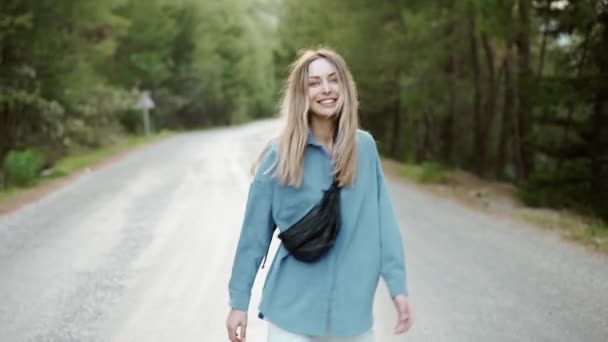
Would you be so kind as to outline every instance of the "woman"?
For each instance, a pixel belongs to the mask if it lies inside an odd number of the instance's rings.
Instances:
[[[277,138],[268,145],[258,161],[250,188],[246,209],[229,285],[230,309],[226,324],[230,341],[245,341],[248,310],[252,286],[259,267],[271,241],[274,225],[283,232],[303,217],[323,196],[335,179],[340,187],[340,230],[334,245],[318,260],[311,263],[298,260],[281,243],[266,278],[258,317],[268,321],[268,342],[352,341],[373,342],[373,300],[380,276],[384,279],[397,310],[398,320],[395,333],[405,333],[412,324],[406,284],[406,271],[401,236],[387,191],[376,145],[372,136],[358,127],[358,102],[356,88],[351,74],[342,57],[330,49],[304,50],[292,65],[285,85],[280,109],[283,125]]]

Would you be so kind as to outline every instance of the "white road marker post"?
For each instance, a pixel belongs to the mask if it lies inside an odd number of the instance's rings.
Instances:
[[[150,96],[150,92],[146,90],[142,91],[138,100],[135,106],[137,109],[141,109],[143,112],[143,117],[145,133],[147,137],[150,133],[150,125],[149,110],[154,108],[155,104]]]

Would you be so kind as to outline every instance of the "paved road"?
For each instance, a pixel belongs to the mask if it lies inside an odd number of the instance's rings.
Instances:
[[[214,130],[177,136],[142,148],[100,171],[87,174],[44,199],[0,220],[0,341],[226,341],[224,323],[227,311],[227,282],[240,227],[248,183],[247,165],[275,123],[268,121],[235,128]],[[592,255],[548,233],[517,226],[472,212],[455,204],[418,192],[404,183],[391,179],[390,189],[404,234],[416,324],[407,336],[391,337],[395,315],[383,282],[378,288],[375,312],[377,341],[467,341],[608,341],[608,258]],[[249,342],[265,342],[265,323],[254,316],[266,270],[262,270],[256,281],[250,314]],[[270,253],[278,246],[275,239]]]

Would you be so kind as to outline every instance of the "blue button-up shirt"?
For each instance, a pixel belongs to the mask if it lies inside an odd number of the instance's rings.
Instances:
[[[304,263],[293,258],[281,243],[266,277],[259,307],[259,316],[288,331],[299,334],[318,336],[353,336],[369,330],[373,324],[373,300],[380,276],[384,279],[391,297],[401,294],[407,294],[405,259],[402,239],[387,190],[378,152],[374,139],[367,131],[359,130],[357,134],[357,172],[354,184],[341,188],[341,229],[334,247],[316,263]],[[272,144],[266,152],[250,186],[246,208],[229,284],[230,306],[235,309],[247,311],[256,274],[272,238],[272,227],[275,223],[280,231],[287,229],[307,213],[323,197],[323,191],[332,184],[332,165],[331,157],[309,132],[304,159],[304,171],[301,187],[297,189],[290,185],[282,185],[273,177],[274,165],[277,155],[277,146]]]

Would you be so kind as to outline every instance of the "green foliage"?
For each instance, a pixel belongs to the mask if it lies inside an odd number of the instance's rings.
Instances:
[[[435,162],[426,162],[419,165],[411,164],[406,164],[402,166],[401,172],[404,176],[417,182],[426,183],[443,183],[447,181],[449,174],[449,170],[440,164]]]
[[[447,181],[447,176],[448,170],[440,164],[436,162],[426,162],[422,164],[422,171],[420,179],[421,182],[427,182],[438,183]]]
[[[276,53],[278,81],[285,77],[284,71],[299,49],[324,44],[334,48],[344,56],[354,75],[360,95],[360,112],[363,126],[385,143],[381,150],[395,159],[412,163],[435,162],[472,171],[480,175],[508,179],[523,185],[522,197],[529,204],[582,208],[608,218],[608,114],[605,100],[608,96],[608,20],[608,10],[604,0],[568,1],[479,0],[430,2],[421,0],[403,1],[340,0],[329,3],[319,0],[282,0],[279,7],[279,43]],[[423,170],[415,168],[405,172],[418,180]],[[433,165],[426,171],[433,176],[436,169]]]
[[[143,131],[143,125],[142,112],[139,110],[133,109],[126,111],[119,115],[119,121],[123,129],[127,132],[131,134],[141,134]]]
[[[529,203],[583,207],[608,218],[608,116],[605,100],[608,96],[608,13],[604,0],[575,1],[471,0],[422,1],[323,0],[237,0],[215,1],[185,0],[2,0],[0,10],[0,159],[11,150],[43,145],[46,160],[57,160],[57,155],[82,147],[99,147],[118,140],[122,134],[139,131],[141,113],[132,110],[139,90],[149,90],[157,106],[150,112],[154,129],[176,129],[233,124],[274,114],[278,90],[298,50],[320,44],[330,45],[344,56],[354,75],[360,96],[361,122],[378,140],[386,142],[382,151],[401,161],[420,164],[426,162],[462,168],[524,184],[523,196]],[[432,179],[442,171],[428,163],[423,173]]]
[[[526,205],[533,207],[554,207],[563,208],[564,202],[568,198],[557,188],[551,188],[546,186],[541,182],[537,180],[531,180],[518,190],[517,195]]]
[[[564,212],[538,211],[530,211],[526,210],[520,215],[524,220],[529,221],[539,226],[551,229],[560,229],[568,239],[577,240],[588,246],[592,247],[598,251],[608,253],[608,225],[601,220],[578,215],[572,215],[572,213]]]
[[[89,147],[100,147],[113,142],[120,138],[119,121],[120,115],[131,109],[136,101],[136,94],[128,93],[121,89],[104,85],[96,85],[88,88],[86,94],[80,94],[74,93],[73,106],[78,115],[68,115],[64,123],[64,134],[65,138],[63,142],[66,147],[82,146]]]
[[[192,0],[107,0],[101,1],[51,0],[5,0],[0,3],[0,137],[0,159],[12,149],[28,146],[45,146],[45,156],[50,149],[53,156],[83,147],[100,147],[118,140],[122,134],[138,132],[142,114],[132,111],[139,90],[149,90],[157,107],[151,111],[152,125],[156,130],[167,128],[192,128],[240,122],[272,114],[275,91],[272,58],[274,42],[272,27],[267,21],[272,0],[258,0],[253,9],[247,0],[230,0],[219,2]]]
[[[5,157],[3,166],[5,175],[5,181],[9,186],[24,187],[34,184],[43,165],[44,161],[43,156],[38,152],[32,149],[28,149],[23,151],[10,151]]]
[[[232,0],[220,3],[187,1],[180,2],[131,0],[116,11],[131,24],[119,42],[112,67],[112,82],[124,87],[150,90],[157,105],[152,114],[155,124],[160,127],[190,128],[200,126],[243,122],[253,117],[269,116],[274,88],[274,79],[272,75],[271,52],[267,35],[263,36],[254,17],[247,13],[245,2]]]

